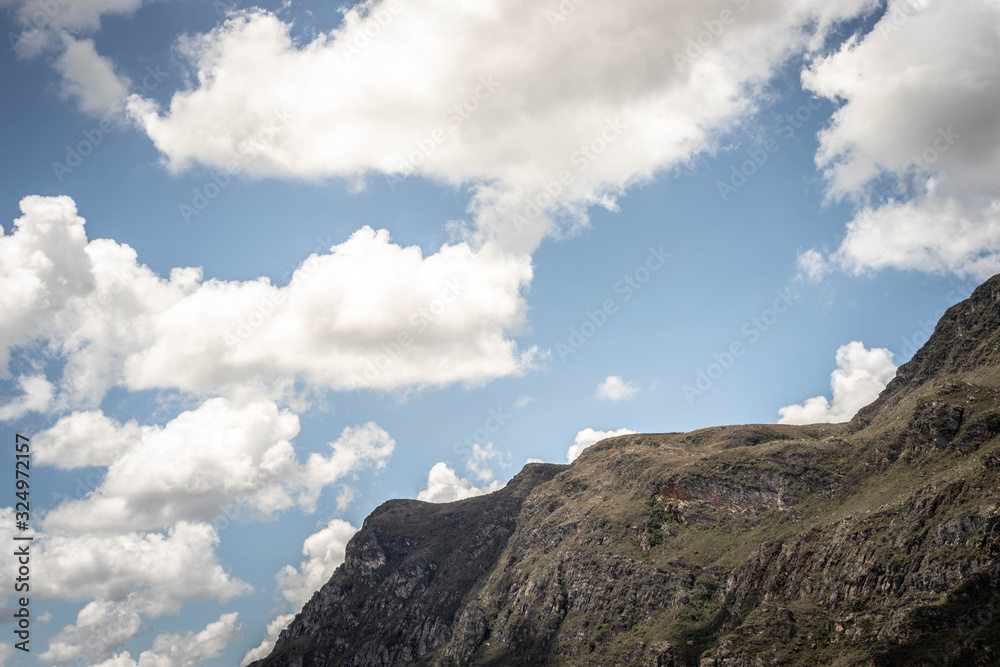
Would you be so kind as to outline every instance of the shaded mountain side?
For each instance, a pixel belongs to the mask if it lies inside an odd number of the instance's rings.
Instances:
[[[454,503],[433,504],[412,500],[390,500],[369,514],[360,530],[347,544],[345,561],[282,633],[279,643],[267,659],[253,664],[290,666],[348,664],[405,665],[440,646],[450,635],[449,630],[470,589],[491,571],[513,531],[523,500],[535,486],[550,479],[568,466],[531,463],[499,492]]]
[[[680,433],[621,436],[590,446],[572,466],[528,466],[502,492],[445,505],[392,500],[374,512],[347,547],[347,560],[281,635],[273,654],[255,665],[309,667],[324,665],[624,665],[730,667],[766,665],[1000,665],[1000,278],[992,279],[944,316],[931,338],[873,404],[849,424],[735,426]]]

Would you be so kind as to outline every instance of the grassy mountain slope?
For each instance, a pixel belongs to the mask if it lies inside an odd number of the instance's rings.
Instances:
[[[572,466],[529,466],[501,492],[444,506],[394,500],[375,511],[349,545],[347,561],[283,633],[272,656],[256,664],[270,667],[326,665],[698,665],[702,667],[757,665],[1000,665],[1000,344],[1000,276],[946,313],[927,345],[904,366],[879,398],[848,424],[803,426],[731,426],[680,434],[631,435],[607,440],[586,450]]]

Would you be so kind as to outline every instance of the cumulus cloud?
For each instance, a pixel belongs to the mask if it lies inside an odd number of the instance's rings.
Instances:
[[[522,327],[525,308],[521,292],[533,275],[530,258],[517,258],[487,250],[475,251],[467,244],[446,245],[426,258],[419,248],[393,245],[387,232],[364,228],[326,253],[311,255],[299,266],[288,285],[278,288],[266,278],[242,282],[202,279],[201,269],[175,268],[165,280],[137,261],[135,250],[103,238],[88,242],[73,200],[67,197],[26,197],[13,234],[0,236],[0,306],[0,369],[6,371],[12,349],[41,340],[67,359],[60,385],[61,400],[72,406],[91,407],[116,384],[130,389],[171,388],[208,394],[253,385],[286,386],[299,379],[318,389],[398,389],[442,386],[455,383],[477,386],[499,377],[523,373],[531,364],[535,349],[520,352],[509,335]]]
[[[297,462],[291,440],[299,433],[299,417],[268,400],[237,404],[225,398],[213,398],[169,421],[165,426],[139,427],[132,423],[122,426],[96,413],[78,413],[62,419],[51,430],[38,435],[40,461],[57,461],[65,468],[71,463],[96,466],[113,456],[101,485],[85,498],[62,503],[45,515],[44,529],[66,533],[163,529],[182,519],[210,521],[234,503],[247,515],[268,516],[297,504],[311,512],[323,488],[366,466],[383,467],[396,443],[383,429],[372,423],[345,429],[337,440],[330,443],[330,456],[312,453],[304,465]],[[73,441],[76,453],[60,461],[58,453]],[[69,434],[85,439],[70,441]]]
[[[295,614],[288,614],[279,616],[267,625],[267,635],[260,645],[247,652],[240,664],[240,667],[245,667],[255,661],[260,660],[268,656],[277,641],[281,631],[288,626],[294,618]]]
[[[841,104],[828,127],[821,133],[816,162],[826,175],[831,199],[850,198],[860,206],[833,261],[852,274],[889,268],[982,277],[1000,270],[1000,120],[994,110],[1000,105],[1000,63],[994,55],[1000,47],[1000,2],[979,0],[890,0],[885,13],[868,35],[846,41],[834,54],[815,60],[803,73],[803,86]]]
[[[190,632],[183,635],[168,633],[158,635],[154,640],[152,650],[141,652],[138,661],[132,660],[128,651],[95,665],[95,667],[195,667],[220,656],[222,651],[238,634],[237,612],[220,615],[219,620],[211,623],[198,633]]]
[[[620,376],[608,376],[604,381],[599,384],[594,395],[594,399],[616,403],[622,401],[627,401],[632,399],[641,389],[632,383],[625,381]]]
[[[43,375],[23,376],[18,377],[17,382],[23,393],[18,398],[6,401],[4,405],[0,406],[0,421],[8,421],[18,419],[30,412],[45,412],[51,406],[54,388]]]
[[[830,269],[829,263],[823,254],[813,249],[800,253],[797,257],[798,279],[814,283],[821,281]]]
[[[547,232],[586,223],[586,207],[597,204],[612,207],[624,187],[714,148],[719,134],[756,108],[756,94],[777,67],[795,53],[820,43],[832,24],[874,7],[873,0],[735,1],[719,4],[632,1],[576,5],[568,16],[528,0],[483,3],[478,12],[459,11],[455,3],[435,2],[415,4],[370,0],[347,11],[340,27],[305,44],[294,41],[290,24],[263,10],[238,12],[210,33],[184,39],[179,46],[194,71],[194,87],[176,92],[166,110],[139,96],[131,96],[127,109],[176,172],[196,163],[219,169],[245,161],[249,143],[260,144],[246,170],[254,175],[315,179],[375,173],[394,178],[418,174],[452,184],[475,183],[471,207],[478,239],[496,239],[507,251],[530,252]],[[294,119],[268,142],[256,142],[261,130],[282,112]],[[699,50],[694,42],[704,31],[709,42]],[[706,32],[708,24],[720,26],[721,34]],[[426,39],[429,29],[441,38]]]
[[[465,464],[468,477],[459,477],[456,471],[444,462],[438,462],[430,469],[426,488],[418,493],[417,500],[438,503],[450,502],[493,492],[503,487],[502,483],[495,478],[495,473],[492,467],[487,467],[487,462],[494,460],[503,465],[504,458],[502,453],[496,450],[491,442],[484,446],[474,443],[471,455]]]
[[[50,428],[36,435],[34,440],[33,453],[36,464],[68,469],[91,466],[108,467],[121,455],[136,446],[143,437],[147,437],[156,431],[156,427],[142,427],[134,420],[122,425],[98,411],[82,411],[63,416]]]
[[[60,92],[64,98],[74,99],[81,112],[100,117],[109,117],[123,110],[130,83],[127,79],[116,74],[110,60],[98,54],[93,39],[77,40],[65,35],[63,52],[54,65],[62,77]]]
[[[31,58],[46,53],[51,54],[53,67],[60,75],[60,92],[64,99],[73,99],[82,113],[105,118],[121,114],[129,91],[130,81],[116,73],[113,65],[109,59],[98,54],[93,40],[78,36],[98,31],[103,15],[129,15],[141,6],[143,0],[7,0],[0,3],[0,8],[7,8],[14,16],[13,26],[17,32],[7,33],[15,51],[20,57]]]
[[[567,450],[567,463],[571,463],[576,460],[585,449],[604,439],[630,434],[636,433],[636,431],[626,428],[610,431],[601,431],[587,428],[578,432],[575,437],[574,444]]]
[[[146,533],[134,532],[115,535],[42,535],[33,563],[38,582],[34,588],[38,597],[77,600],[92,599],[79,613],[75,624],[65,627],[50,640],[48,649],[39,656],[47,662],[70,662],[83,655],[91,661],[107,660],[118,646],[137,635],[142,618],[153,618],[178,612],[183,604],[199,599],[216,599],[223,603],[252,589],[247,583],[230,576],[216,559],[215,548],[220,537],[209,524],[180,521],[165,533],[152,532]]]
[[[127,654],[112,656],[115,650],[138,634],[143,619],[176,613],[188,602],[209,597],[224,602],[251,589],[248,584],[230,576],[217,561],[218,530],[206,522],[236,504],[236,516],[270,515],[295,503],[312,512],[321,489],[366,466],[382,467],[395,448],[394,439],[373,423],[345,429],[330,445],[330,454],[313,453],[304,463],[297,462],[291,440],[299,433],[299,418],[268,400],[237,402],[222,397],[208,400],[161,426],[122,425],[99,412],[77,412],[61,419],[53,428],[36,436],[36,460],[66,468],[101,465],[108,468],[98,488],[84,498],[61,503],[44,516],[35,562],[39,597],[90,600],[73,623],[54,635],[42,659],[61,663],[78,659],[119,661],[108,664],[135,664]],[[328,531],[307,539],[303,568],[286,572],[281,586],[293,596],[301,593],[344,557],[326,537],[348,539],[355,529],[342,522],[332,522]],[[165,641],[139,656],[138,665],[199,664],[198,656],[188,659],[175,651],[164,653]]]
[[[885,348],[867,349],[862,342],[855,341],[838,348],[836,355],[837,369],[831,374],[832,402],[823,396],[807,399],[803,404],[786,406],[779,410],[780,418],[778,423],[785,424],[838,423],[849,421],[861,408],[875,400],[886,385],[895,375],[896,367],[892,361],[893,354]]]
[[[308,537],[303,544],[302,552],[306,559],[297,568],[287,564],[277,575],[278,589],[284,599],[293,605],[297,612],[308,599],[325,584],[339,565],[344,562],[346,545],[358,529],[343,520],[333,519],[321,530]]]
[[[130,15],[142,5],[143,0],[5,0],[0,6],[13,10],[17,23],[22,30],[18,47],[22,55],[34,55],[38,48],[48,44],[48,40],[66,31],[77,33],[98,31],[103,15]]]

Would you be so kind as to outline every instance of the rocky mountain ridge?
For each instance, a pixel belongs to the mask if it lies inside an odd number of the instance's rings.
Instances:
[[[776,665],[1000,665],[1000,277],[994,277],[945,314],[927,344],[904,366],[878,399],[847,424],[730,426],[679,434],[639,434],[610,439],[588,448],[572,466],[530,464],[501,491],[447,505],[391,500],[372,513],[347,547],[347,560],[282,633],[273,652],[258,667],[551,664],[728,667]]]

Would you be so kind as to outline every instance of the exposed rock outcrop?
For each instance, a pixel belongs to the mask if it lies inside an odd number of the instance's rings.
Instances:
[[[346,561],[282,634],[272,655],[256,665],[270,667],[535,664],[736,667],[766,665],[1000,665],[1000,323],[1000,278],[994,278],[945,315],[932,337],[874,403],[845,425],[719,427],[686,434],[637,434],[606,440],[586,450],[572,466],[530,465],[501,492],[445,505],[392,500],[375,511],[348,546]]]

